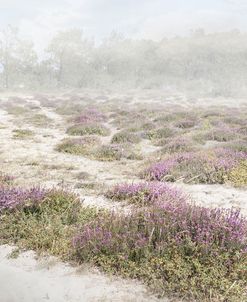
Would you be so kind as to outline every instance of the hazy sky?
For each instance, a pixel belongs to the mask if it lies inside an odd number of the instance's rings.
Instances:
[[[84,30],[85,36],[94,37],[98,42],[114,30],[123,33],[128,37],[161,39],[164,36],[184,35],[188,34],[191,30],[202,27],[208,32],[229,30],[237,28],[247,31],[247,0],[0,0],[0,29],[8,24],[19,26],[20,30],[23,35],[31,37],[35,42],[38,48],[42,48],[50,38],[54,32],[68,28],[75,27],[80,27]]]

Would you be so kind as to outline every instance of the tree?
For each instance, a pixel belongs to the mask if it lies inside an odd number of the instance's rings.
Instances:
[[[49,56],[49,60],[54,72],[54,76],[56,77],[57,81],[57,86],[62,87],[68,85],[76,86],[81,83],[82,79],[85,75],[84,72],[87,71],[90,61],[93,45],[89,40],[83,38],[82,30],[76,29],[70,29],[72,30],[63,31],[59,32],[52,40],[49,45],[47,49]]]
[[[37,62],[37,56],[33,48],[33,44],[32,42],[20,39],[18,35],[18,30],[13,27],[9,26],[0,32],[0,64],[2,73],[1,73],[3,80],[3,86],[7,89],[16,84],[24,84],[27,77],[30,79],[34,69]]]

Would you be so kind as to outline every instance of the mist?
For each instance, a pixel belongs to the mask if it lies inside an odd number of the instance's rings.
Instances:
[[[35,2],[26,0],[19,4],[14,1],[1,1],[0,60],[0,86],[2,90],[32,90],[77,89],[168,89],[180,92],[214,96],[246,96],[246,82],[247,46],[246,39],[247,21],[244,17],[247,7],[244,1],[209,1],[205,2],[189,1],[185,4],[178,0],[171,4],[170,1],[120,1],[49,1]]]

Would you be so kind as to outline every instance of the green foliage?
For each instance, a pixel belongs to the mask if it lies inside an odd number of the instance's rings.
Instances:
[[[25,249],[31,249],[36,251],[39,253],[45,252],[68,259],[70,256],[71,237],[75,229],[76,224],[87,222],[95,217],[97,211],[92,208],[82,208],[79,200],[75,195],[67,193],[63,191],[57,191],[53,190],[46,198],[43,202],[30,206],[28,204],[23,208],[11,211],[5,211],[0,217],[0,237],[2,243],[11,243]]]
[[[156,129],[148,131],[146,134],[147,138],[151,140],[155,140],[159,139],[166,138],[170,137],[174,135],[175,131],[168,127],[164,127],[162,128]]]
[[[26,139],[32,137],[34,135],[33,131],[32,131],[28,129],[14,129],[13,132],[14,133],[13,138],[16,139]]]
[[[109,129],[108,129],[102,125],[98,124],[78,124],[72,126],[67,129],[67,134],[76,136],[93,135],[107,136],[110,132]]]
[[[112,137],[111,143],[116,144],[128,143],[132,143],[134,144],[140,142],[140,138],[135,134],[127,131],[121,131],[117,133]]]
[[[242,162],[239,165],[231,171],[229,175],[229,181],[233,183],[236,186],[247,186],[247,160],[246,160]]]

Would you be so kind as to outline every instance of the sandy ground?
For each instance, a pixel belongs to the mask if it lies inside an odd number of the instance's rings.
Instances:
[[[79,193],[85,204],[111,208],[118,207],[118,204],[105,199],[98,191],[93,191],[80,187],[81,180],[77,177],[81,172],[89,174],[87,181],[103,189],[115,183],[127,181],[133,182],[138,180],[136,173],[139,162],[122,160],[118,162],[100,162],[77,156],[59,153],[54,150],[56,144],[66,137],[65,131],[67,126],[66,118],[54,112],[52,108],[41,107],[37,100],[27,97],[27,102],[35,106],[35,114],[44,114],[53,121],[46,127],[36,127],[18,116],[10,114],[0,106],[0,170],[16,176],[15,184],[25,186],[40,184],[48,187],[57,186],[69,188]],[[30,252],[23,253],[16,259],[8,259],[11,248],[7,246],[0,246],[0,302],[38,302],[43,301],[60,302],[67,301],[72,302],[81,301],[158,301],[154,296],[150,296],[145,288],[134,281],[125,281],[121,279],[111,279],[102,274],[90,271],[86,267],[77,269],[61,263],[53,259],[42,259],[36,260],[34,253]],[[221,207],[238,207],[247,215],[246,191],[222,185],[190,185],[178,184],[188,193],[195,202],[204,206]],[[152,98],[154,102],[165,101],[168,105],[177,102],[184,107],[188,107],[192,104],[208,107],[215,105],[214,100],[189,99],[176,95],[164,100],[160,97]],[[26,140],[13,139],[13,130],[18,128],[29,129],[34,132],[34,137]],[[225,105],[231,107],[246,106],[246,101],[241,101],[218,99],[217,105]],[[140,147],[147,154],[155,151],[155,147],[150,145],[147,141],[143,141]],[[117,131],[109,122],[107,126],[111,129],[111,136],[104,138],[104,143],[108,142],[113,134]],[[145,100],[137,97],[133,98],[133,102],[151,103],[147,95]],[[8,96],[0,95],[1,100],[7,100]]]
[[[37,260],[34,253],[30,251],[21,254],[15,259],[7,258],[12,249],[10,246],[0,246],[0,302],[40,302],[44,301],[59,302],[121,302],[152,302],[159,301],[166,302],[166,299],[160,300],[150,295],[144,287],[135,281],[128,281],[120,279],[107,277],[97,272],[94,272],[85,266],[75,268],[59,262],[54,258],[42,258]]]

